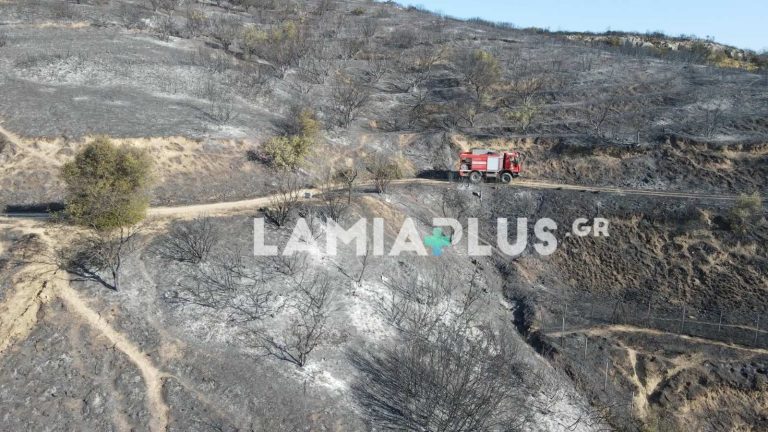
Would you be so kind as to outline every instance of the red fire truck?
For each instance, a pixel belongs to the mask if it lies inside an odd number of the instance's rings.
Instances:
[[[499,152],[487,149],[472,149],[471,151],[459,153],[459,176],[464,177],[468,177],[472,183],[479,183],[484,179],[493,178],[497,179],[504,183],[510,183],[514,177],[519,177],[521,170],[521,157],[518,152],[510,151]]]

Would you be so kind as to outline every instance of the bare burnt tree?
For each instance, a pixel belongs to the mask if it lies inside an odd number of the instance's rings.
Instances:
[[[364,71],[366,82],[370,85],[374,85],[380,81],[389,70],[391,61],[388,57],[381,56],[377,56],[370,59]]]
[[[537,76],[533,77],[518,77],[509,84],[507,91],[503,93],[499,100],[500,105],[511,109],[528,104],[534,104],[542,91],[546,88],[547,82],[544,77]]]
[[[476,126],[476,122],[479,114],[482,112],[483,108],[479,101],[467,98],[463,100],[454,100],[442,105],[443,108],[447,114],[445,126],[448,130],[457,127],[455,126],[472,128]]]
[[[366,168],[376,188],[379,193],[385,193],[392,181],[401,178],[403,172],[399,162],[390,156],[382,153],[377,153],[369,158],[366,164]]]
[[[409,333],[416,331],[431,331],[448,317],[451,310],[450,302],[446,300],[458,289],[453,277],[443,274],[432,274],[426,275],[414,274],[409,276],[405,275],[398,275],[386,281],[386,285],[390,295],[379,304],[379,308],[393,325],[404,332]]]
[[[279,255],[266,257],[262,260],[263,270],[265,275],[270,277],[283,276],[292,277],[303,274],[307,270],[308,266],[307,258],[306,254],[300,253],[294,253],[296,254],[284,255]]]
[[[346,199],[339,191],[341,183],[338,173],[338,169],[334,167],[334,162],[328,161],[319,178],[317,184],[320,190],[322,202],[321,208],[323,216],[327,220],[339,221],[346,212],[349,206]]]
[[[521,414],[527,390],[523,381],[524,367],[515,357],[515,348],[508,343],[512,338],[506,334],[483,327],[471,334],[468,328],[445,327],[431,334],[423,334],[404,343],[400,343],[375,352],[351,351],[348,356],[358,373],[358,379],[353,385],[353,393],[358,404],[376,427],[386,430],[451,431],[504,430],[516,430],[524,426],[527,419]]]
[[[370,262],[371,253],[370,248],[366,248],[365,253],[361,256],[357,256],[355,257],[359,264],[359,271],[352,271],[353,266],[345,259],[342,264],[335,263],[338,270],[345,276],[360,285],[365,275],[365,272]]]
[[[313,12],[314,14],[319,16],[323,16],[328,13],[333,11],[337,9],[337,4],[336,0],[320,0],[317,5]]]
[[[316,43],[306,56],[302,57],[298,63],[299,74],[302,79],[312,84],[321,85],[325,83],[329,75],[331,68],[331,61],[325,57],[328,53],[326,53],[325,45],[321,43]]]
[[[209,255],[219,240],[219,234],[217,229],[213,225],[210,217],[198,217],[190,221],[186,221],[174,224],[155,250],[164,259],[194,264],[198,264],[207,260]]]
[[[398,49],[410,49],[419,43],[421,39],[421,35],[416,31],[408,27],[397,28],[392,31],[385,42],[385,46]]]
[[[344,73],[339,73],[331,90],[331,109],[335,116],[337,124],[341,127],[348,127],[351,122],[355,120],[370,98],[370,89],[365,83],[358,79]]]
[[[501,71],[497,60],[491,53],[481,50],[465,49],[457,52],[454,57],[454,63],[457,69],[467,83],[474,91],[477,98],[480,100],[486,91],[500,80]]]
[[[239,249],[231,251],[223,251],[210,261],[188,267],[186,276],[180,280],[176,289],[168,298],[170,302],[182,305],[195,305],[219,314],[223,318],[234,323],[247,324],[262,320],[265,316],[279,308],[274,301],[274,294],[266,288],[264,282],[270,277],[269,272],[251,263]]]
[[[612,115],[616,114],[619,100],[612,96],[606,96],[596,100],[586,103],[582,108],[582,113],[583,119],[589,130],[590,134],[600,138],[606,137],[605,129]]]
[[[315,45],[310,36],[309,29],[305,24],[290,22],[288,28],[276,32],[269,35],[265,38],[253,38],[243,37],[245,40],[246,50],[248,55],[253,54],[270,62],[277,75],[282,78],[290,68],[298,66],[301,59],[305,57]]]
[[[212,37],[220,43],[225,51],[228,51],[233,42],[239,37],[240,31],[242,26],[241,22],[227,15],[215,15],[210,20],[210,32]]]
[[[282,178],[279,183],[277,191],[270,200],[270,205],[265,214],[268,220],[279,227],[285,226],[290,220],[298,206],[301,196],[301,186],[297,177],[288,175]]]
[[[347,205],[351,204],[352,194],[354,190],[354,186],[358,179],[360,175],[360,171],[358,167],[354,166],[345,167],[338,170],[335,176],[344,186],[346,190],[347,194]]]
[[[337,191],[335,187],[332,189],[328,189],[322,192],[323,207],[323,213],[326,220],[340,221],[347,211],[349,207],[344,196]],[[328,188],[328,185],[324,186]]]
[[[254,347],[262,350],[265,356],[269,356],[303,367],[306,363],[310,355],[325,335],[330,301],[335,288],[334,281],[326,275],[307,276],[305,273],[301,278],[295,281],[294,292],[294,297],[289,306],[293,311],[294,318],[280,336],[273,336],[268,329],[260,329],[254,333],[253,338]]]
[[[84,281],[95,281],[107,288],[117,291],[120,286],[120,274],[123,262],[129,254],[135,251],[136,241],[140,231],[138,227],[123,227],[112,230],[104,231],[95,231],[85,236],[70,246],[60,249],[56,253],[58,267]]]
[[[163,11],[169,14],[173,12],[177,8],[179,4],[178,0],[148,0],[150,8],[154,11],[153,12]]]
[[[370,17],[368,17],[359,22],[357,26],[359,34],[362,36],[366,44],[369,44],[371,40],[375,35],[379,27],[379,23],[377,19]]]
[[[443,217],[448,217],[456,219],[463,223],[470,217],[476,216],[479,210],[477,200],[471,195],[469,191],[450,188],[443,191],[441,195],[441,210]]]
[[[421,45],[410,50],[401,52],[395,63],[396,72],[399,72],[397,79],[390,83],[394,90],[408,93],[417,88],[430,79],[434,74],[435,67],[438,63],[446,58],[446,51],[443,49],[438,49],[430,45]]]
[[[702,102],[699,110],[700,112],[702,128],[701,129],[701,134],[707,138],[711,138],[716,132],[718,132],[724,122],[727,109],[729,108],[731,104],[729,100],[725,98],[722,99]]]

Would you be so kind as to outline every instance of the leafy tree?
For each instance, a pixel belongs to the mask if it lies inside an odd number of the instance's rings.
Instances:
[[[272,165],[279,169],[290,169],[295,168],[300,165],[308,154],[311,146],[311,141],[305,137],[300,135],[295,135],[291,136],[280,136],[271,138],[264,146],[264,152],[270,157]]]
[[[149,202],[148,192],[151,181],[151,160],[147,151],[127,146],[115,146],[107,137],[99,137],[80,150],[73,161],[66,163],[61,170],[61,175],[67,186],[67,204],[66,215],[76,224],[89,226],[99,230],[104,230],[136,224],[144,218]]]
[[[273,137],[265,143],[263,150],[274,167],[280,169],[293,169],[301,165],[312,149],[317,139],[320,129],[320,123],[314,111],[310,108],[294,107],[288,119],[283,126],[285,135]]]

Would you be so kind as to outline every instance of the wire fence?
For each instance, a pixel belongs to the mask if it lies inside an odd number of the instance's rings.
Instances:
[[[542,328],[546,333],[575,331],[602,325],[626,325],[656,330],[663,332],[701,338],[749,347],[768,348],[768,314],[748,308],[736,309],[709,309],[698,307],[685,303],[674,304],[662,298],[639,298],[625,299],[608,296],[580,294],[578,298],[566,298],[556,299],[550,311],[542,317]]]

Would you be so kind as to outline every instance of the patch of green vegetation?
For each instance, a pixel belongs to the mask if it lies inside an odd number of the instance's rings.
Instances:
[[[127,146],[116,146],[107,137],[99,137],[89,143],[77,153],[74,160],[67,163],[62,167],[61,176],[67,187],[67,206],[64,215],[74,223],[98,229],[109,229],[132,225],[144,219],[149,203],[149,187],[151,183],[151,173],[152,161],[145,150]]]

